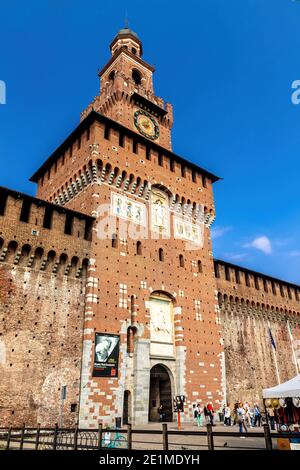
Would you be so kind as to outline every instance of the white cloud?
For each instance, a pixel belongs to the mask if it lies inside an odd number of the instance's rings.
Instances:
[[[232,228],[233,227],[229,226],[224,227],[218,226],[211,228],[211,239],[214,240],[221,237],[226,233],[232,230]]]
[[[300,250],[294,250],[290,252],[289,255],[295,257],[300,257]]]
[[[263,252],[266,254],[271,254],[272,252],[272,246],[271,242],[268,237],[264,236],[261,236],[256,238],[250,243],[243,246],[248,247],[254,248]]]

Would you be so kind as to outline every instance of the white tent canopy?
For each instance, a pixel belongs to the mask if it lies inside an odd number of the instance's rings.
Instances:
[[[287,398],[300,397],[300,374],[288,381],[271,388],[265,389],[263,391],[263,398]]]

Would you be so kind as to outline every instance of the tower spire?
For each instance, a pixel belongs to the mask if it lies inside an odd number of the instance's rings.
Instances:
[[[129,29],[129,23],[127,11],[125,11],[125,19],[124,21],[125,29]]]

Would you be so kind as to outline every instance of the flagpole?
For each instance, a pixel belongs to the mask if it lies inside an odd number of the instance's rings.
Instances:
[[[291,343],[292,350],[293,356],[294,361],[296,369],[296,373],[299,374],[298,364],[297,363],[296,356],[293,343],[293,337],[291,331],[289,320],[287,320],[287,326]]]
[[[281,383],[280,378],[278,367],[277,359],[276,356],[275,349],[272,343],[271,347],[272,345],[273,356],[276,370],[277,380],[279,385]],[[271,332],[270,321],[268,320],[269,333]]]

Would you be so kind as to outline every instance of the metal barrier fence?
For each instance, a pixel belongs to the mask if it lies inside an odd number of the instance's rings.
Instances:
[[[135,429],[129,424],[126,429],[104,428],[100,424],[98,429],[81,429],[77,427],[71,429],[61,428],[57,425],[53,428],[32,428],[24,426],[20,428],[0,428],[0,448],[7,450],[97,450],[105,449],[120,450],[127,449],[140,450],[216,450],[221,448],[246,450],[271,450],[275,447],[274,442],[278,437],[285,438],[292,438],[290,433],[271,433],[268,424],[263,424],[263,432],[242,433],[231,431],[214,431],[211,425],[207,425],[205,431],[180,430],[182,431],[169,429],[166,423],[162,423],[162,428],[157,430],[149,429]],[[248,439],[243,446],[237,439],[241,437]],[[300,440],[300,433],[293,433],[292,437]],[[222,442],[220,438],[226,438],[226,443]],[[247,445],[247,441],[254,445]]]

